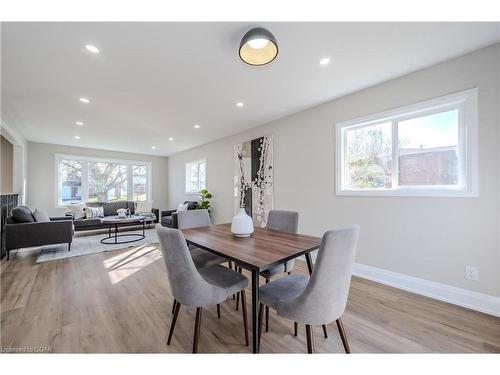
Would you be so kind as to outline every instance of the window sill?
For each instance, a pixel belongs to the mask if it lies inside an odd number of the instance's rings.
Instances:
[[[396,189],[394,190],[341,190],[336,192],[336,196],[356,196],[379,197],[426,197],[433,198],[431,197],[440,198],[476,198],[480,195],[476,192],[450,189],[430,190]]]

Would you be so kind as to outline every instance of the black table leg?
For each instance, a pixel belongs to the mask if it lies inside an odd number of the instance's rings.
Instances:
[[[143,237],[145,237],[145,220],[143,220],[142,223],[143,224],[142,227]]]
[[[259,328],[258,314],[260,301],[259,300],[259,272],[256,270],[252,270],[252,281],[251,279],[252,287],[252,331],[253,349],[253,353],[259,353],[258,326]]]
[[[305,255],[308,269],[310,275],[312,275],[313,269],[313,265],[311,255],[310,253],[306,253]]]
[[[117,236],[118,228],[117,224],[115,224],[115,244],[117,244]]]

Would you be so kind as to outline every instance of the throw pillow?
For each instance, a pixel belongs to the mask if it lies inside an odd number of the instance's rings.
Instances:
[[[24,223],[33,222],[35,221],[32,214],[31,210],[28,207],[24,206],[18,206],[13,209],[11,213],[12,218],[15,223]]]
[[[102,206],[98,207],[86,207],[85,212],[85,214],[87,219],[92,218],[100,218],[104,217],[104,211]]]
[[[149,200],[145,200],[143,201],[136,201],[136,205],[135,212],[138,213],[150,213],[152,210],[153,201]]]
[[[38,222],[49,222],[50,220],[50,219],[46,212],[43,211],[37,208],[33,211],[33,216],[35,221]]]
[[[177,211],[177,213],[183,211],[187,211],[188,209],[188,205],[187,203],[185,204],[180,203],[178,206]]]
[[[68,211],[72,214],[74,219],[80,219],[85,218],[85,212],[86,204],[82,202],[82,203],[71,204],[67,206]]]

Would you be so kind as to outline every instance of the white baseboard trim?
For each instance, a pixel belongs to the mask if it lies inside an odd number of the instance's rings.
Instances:
[[[460,306],[491,315],[500,317],[500,297],[497,297],[444,284],[414,277],[362,264],[355,263],[353,267],[353,275],[366,279],[418,294],[431,298]]]

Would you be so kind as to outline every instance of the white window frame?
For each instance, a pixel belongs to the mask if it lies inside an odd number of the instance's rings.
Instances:
[[[415,104],[388,111],[338,123],[335,125],[336,153],[335,173],[336,179],[336,195],[341,196],[397,196],[420,197],[478,197],[479,193],[478,164],[478,118],[477,87],[453,94],[440,97]],[[411,185],[398,186],[399,171],[398,160],[398,128],[397,123],[404,120],[438,113],[458,108],[459,168],[459,180],[458,185],[451,186],[445,185]],[[347,172],[345,167],[347,131],[352,129],[370,126],[391,121],[392,131],[392,188],[356,189],[348,189]]]
[[[189,175],[188,171],[191,165],[196,164],[197,164],[198,168],[198,188],[199,186],[199,165],[203,163],[205,164],[205,185],[204,189],[207,189],[208,184],[207,179],[207,163],[206,159],[197,159],[199,160],[194,160],[186,162],[185,165],[185,194],[188,194],[197,195],[202,188],[201,187],[198,191],[194,192],[188,190],[189,183],[188,179]]]
[[[63,203],[59,200],[61,192],[60,189],[60,172],[59,165],[62,160],[67,160],[82,161],[82,180],[81,199],[80,203],[88,201],[88,164],[94,162],[115,163],[127,166],[127,200],[132,201],[133,199],[133,166],[145,166],[148,168],[147,189],[147,199],[152,200],[152,162],[125,160],[119,159],[101,158],[77,155],[59,154],[55,154],[54,164],[55,168],[55,208],[65,208],[68,204]]]

